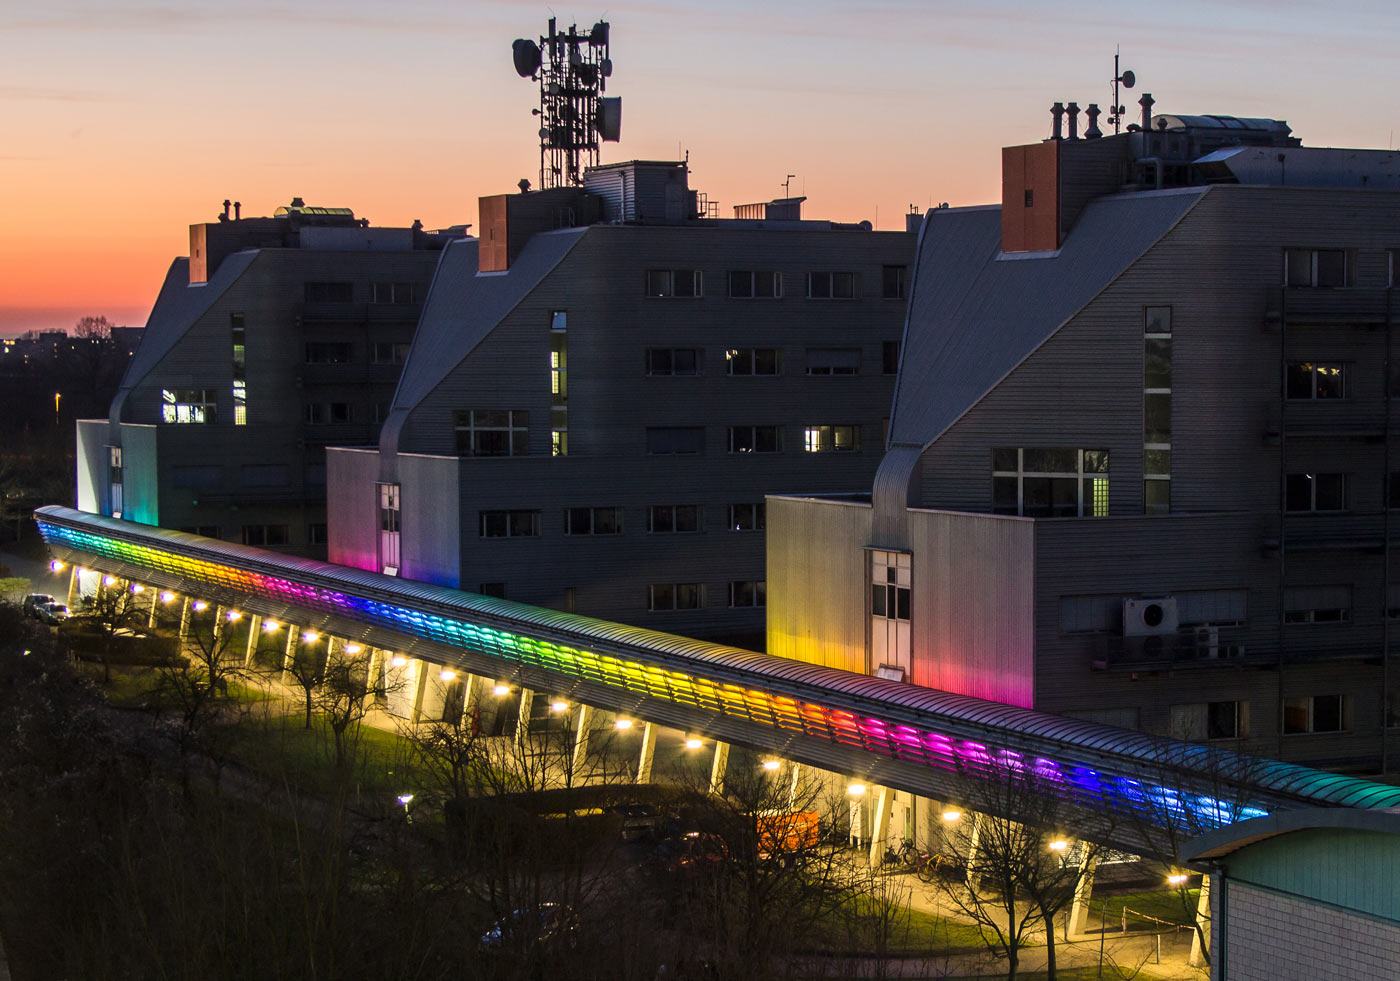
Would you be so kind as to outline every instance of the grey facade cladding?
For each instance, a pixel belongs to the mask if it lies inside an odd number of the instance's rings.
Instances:
[[[335,442],[362,444],[374,441],[403,367],[392,359],[393,344],[408,349],[421,304],[372,302],[376,283],[410,283],[421,301],[437,259],[436,250],[369,252],[269,248],[226,257],[208,284],[187,284],[185,260],[177,261],[150,318],[149,342],[133,364],[113,409],[113,423],[155,425],[155,452],[129,452],[124,463],[129,472],[141,467],[158,473],[158,506],[144,511],[135,499],[126,507],[132,517],[173,528],[217,529],[218,537],[238,541],[246,528],[286,528],[285,548],[312,556],[325,554],[325,445]],[[208,390],[214,394],[215,422],[203,424],[172,424],[162,421],[163,390]],[[245,329],[247,424],[235,426],[233,328],[237,322]],[[316,302],[308,292],[307,283],[350,283],[349,302]],[[318,363],[320,351],[333,349],[341,363]],[[283,545],[280,530],[267,543]]]
[[[530,250],[558,244],[532,241],[505,276],[537,276],[517,302],[483,330],[474,309],[454,306],[468,295],[446,278],[477,275],[474,268],[449,270],[445,254],[394,410],[403,416],[392,450],[449,457],[457,454],[454,413],[470,410],[528,411],[529,455],[522,457],[461,457],[459,467],[460,556],[455,569],[419,569],[419,578],[451,579],[470,591],[486,583],[504,583],[507,598],[688,634],[762,643],[763,606],[731,606],[730,582],[764,582],[764,533],[727,530],[730,505],[762,503],[765,493],[847,490],[868,486],[882,454],[894,376],[885,372],[885,344],[899,342],[905,315],[904,297],[883,297],[883,267],[911,264],[913,235],[855,230],[603,225],[571,233],[578,239],[540,266]],[[556,312],[566,313],[568,455],[551,457],[550,327]],[[539,511],[538,536],[516,538],[483,537],[481,512],[509,509]],[[692,455],[649,455],[647,427],[703,428],[703,452]],[[648,270],[700,270],[703,286],[700,297],[647,297]],[[621,534],[565,534],[565,508],[621,508]],[[784,285],[781,299],[729,297],[729,271],[779,271]],[[859,449],[847,452],[805,452],[806,426],[859,426]],[[730,375],[727,350],[768,347],[782,352],[779,375]],[[703,583],[702,608],[649,611],[650,585]],[[808,272],[857,272],[860,286],[852,299],[807,299]],[[703,514],[700,531],[663,533],[649,528],[649,507],[695,505]],[[447,371],[440,359],[430,370],[445,376],[425,388],[418,376],[420,351],[446,351],[449,330],[473,338],[459,361]],[[779,426],[781,453],[730,452],[730,428]],[[854,349],[860,352],[856,374],[808,375],[808,350]],[[649,348],[698,351],[697,374],[648,374]],[[349,534],[342,555],[362,554],[367,541]],[[394,473],[391,448],[386,442],[382,472]],[[404,547],[415,515],[405,504]]]

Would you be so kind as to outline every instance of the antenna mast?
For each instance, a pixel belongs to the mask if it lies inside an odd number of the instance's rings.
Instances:
[[[610,57],[610,28],[606,20],[595,23],[591,29],[580,33],[574,24],[566,30],[556,29],[556,18],[549,18],[547,35],[536,41],[518,38],[513,45],[514,68],[520,76],[540,82],[540,108],[531,112],[539,117],[540,159],[540,186],[546,188],[581,185],[583,168],[597,164],[600,142],[616,142],[620,137],[621,99],[602,97],[613,67]]]
[[[1125,108],[1119,101],[1120,97],[1119,86],[1128,89],[1134,88],[1136,79],[1132,70],[1119,71],[1119,52],[1117,48],[1115,52],[1111,113],[1109,120],[1113,125],[1115,135],[1120,133],[1122,120]]]

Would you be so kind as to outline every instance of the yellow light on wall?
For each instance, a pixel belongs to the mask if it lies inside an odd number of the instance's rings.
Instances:
[[[344,648],[345,653],[352,655],[358,654],[362,651],[362,647],[360,644],[351,642],[346,644]]]
[[[200,600],[195,600],[192,605],[192,609],[197,612],[202,612],[208,608],[207,602]]]
[[[390,665],[397,668],[402,667],[407,664],[407,658],[402,655],[394,655],[390,661]]]
[[[440,680],[451,682],[456,676],[456,672],[450,669],[445,669],[439,672],[439,676]]]
[[[142,584],[138,583],[131,584],[130,591],[134,594],[139,594],[144,592],[145,588]]]
[[[499,697],[510,694],[511,690],[510,685],[499,683],[493,687],[493,694]]]
[[[624,731],[633,727],[633,722],[629,719],[622,718],[615,720],[614,725],[617,730]]]
[[[770,772],[778,770],[781,766],[781,761],[774,759],[763,760],[762,766],[765,770]]]
[[[702,748],[704,744],[702,739],[693,736],[687,738],[685,741],[685,747],[690,750],[696,750]]]
[[[261,628],[266,632],[271,633],[280,629],[280,624],[274,620],[265,620]]]
[[[942,819],[946,822],[950,823],[960,820],[963,815],[961,811],[955,808],[946,808],[942,813]]]
[[[1068,841],[1061,839],[1057,839],[1048,843],[1048,847],[1051,851],[1058,852],[1065,852],[1068,848]]]
[[[858,797],[864,795],[867,789],[865,784],[857,782],[853,782],[847,786],[847,793],[852,796]]]
[[[569,702],[562,700],[555,700],[550,705],[550,710],[554,712],[565,712],[569,707]]]

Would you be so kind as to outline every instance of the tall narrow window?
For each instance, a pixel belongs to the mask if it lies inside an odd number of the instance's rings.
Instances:
[[[232,366],[232,394],[235,426],[247,425],[246,332],[243,313],[231,313]]]
[[[1171,511],[1172,324],[1172,308],[1168,306],[1147,306],[1144,311],[1144,380],[1143,385],[1144,431],[1144,514],[1165,514]]]
[[[908,553],[872,550],[870,580],[871,669],[892,668],[907,678],[912,667],[911,650],[911,588],[912,558]]]
[[[121,517],[124,510],[122,448],[118,446],[109,446],[109,460],[110,514],[115,517]]]
[[[564,456],[568,455],[568,404],[567,345],[567,311],[554,311],[551,315],[550,343],[551,433],[551,456]]]
[[[401,563],[400,544],[401,519],[400,502],[400,485],[383,483],[378,485],[379,495],[379,555],[381,571],[388,575],[397,575]]]

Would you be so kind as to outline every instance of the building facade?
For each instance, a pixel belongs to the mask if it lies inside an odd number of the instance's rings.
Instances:
[[[78,502],[82,509],[223,539],[325,557],[325,446],[330,443],[368,443],[379,431],[414,332],[421,303],[442,248],[454,233],[427,233],[418,228],[373,228],[346,209],[306,207],[298,198],[271,218],[228,218],[191,226],[191,254],[173,262],[107,419],[78,422]]]
[[[1393,153],[1303,148],[1275,121],[1157,115],[1124,136],[1007,148],[1002,207],[935,210],[921,235],[888,452],[865,499],[790,497],[769,500],[769,652],[1161,734],[1205,740],[1322,766],[1369,770],[1391,764],[1399,730],[1389,635],[1400,604],[1391,515],[1400,504],[1392,379],[1393,271],[1400,203]]]
[[[795,218],[789,201],[778,219],[701,220],[682,163],[634,162],[590,170],[585,187],[482,199],[482,239],[453,242],[442,255],[408,361],[377,447],[329,451],[330,559],[335,562],[677,633],[762,645],[765,603],[765,494],[846,489],[870,482],[883,451],[906,303],[913,235]]]

